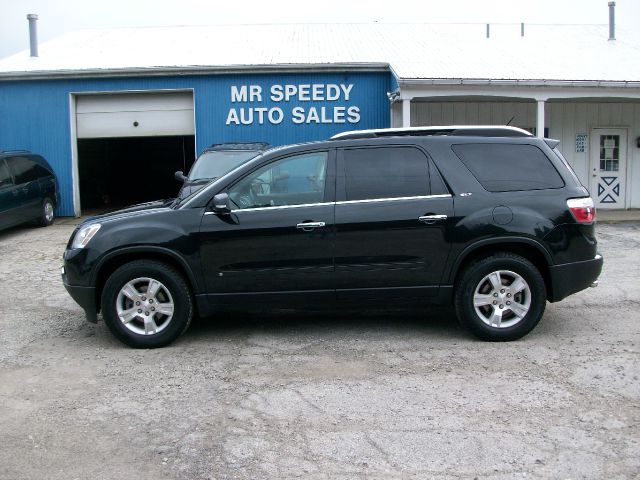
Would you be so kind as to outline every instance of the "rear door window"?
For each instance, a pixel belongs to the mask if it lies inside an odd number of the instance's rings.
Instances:
[[[348,149],[343,150],[342,155],[344,165],[346,201],[424,196],[429,195],[430,191],[428,159],[421,151],[413,147],[372,147]]]
[[[526,190],[534,190],[560,188],[564,186],[564,182],[552,163],[538,147],[532,145],[518,144],[499,144],[483,143],[481,144],[464,144],[452,145],[452,149],[485,189],[491,192],[500,192]]]
[[[14,175],[16,185],[27,183],[38,178],[36,168],[37,164],[30,160],[24,157],[10,157],[9,162]]]

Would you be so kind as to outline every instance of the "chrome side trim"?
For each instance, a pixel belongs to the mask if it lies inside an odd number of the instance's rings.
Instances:
[[[277,206],[261,207],[242,209],[235,209],[231,210],[231,213],[235,213],[253,211],[276,210],[295,208],[301,208],[319,206],[327,206],[334,205],[334,202],[325,202],[321,203],[305,204],[289,205]]]
[[[395,201],[418,200],[423,199],[444,198],[448,198],[453,196],[449,194],[440,194],[438,195],[419,196],[405,197],[382,198],[376,199],[368,199],[360,200],[342,201],[336,202],[336,205],[350,204],[369,203],[384,202]]]
[[[438,195],[419,196],[384,198],[333,202],[327,202],[308,204],[274,206],[250,208],[244,209],[235,209],[231,210],[231,213],[235,213],[253,211],[276,210],[296,208],[302,208],[318,206],[324,206],[350,204],[369,203],[381,202],[414,200],[440,198],[449,198],[453,196],[450,194],[440,194]],[[215,214],[215,212],[205,212],[205,215]]]

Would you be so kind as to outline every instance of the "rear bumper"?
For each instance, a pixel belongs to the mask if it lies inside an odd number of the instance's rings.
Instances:
[[[584,261],[551,266],[550,268],[551,284],[551,290],[549,298],[549,302],[556,302],[565,298],[570,295],[590,287],[598,278],[601,272],[603,264],[603,257],[598,253],[593,259]]]
[[[63,285],[75,302],[83,308],[85,312],[87,320],[92,323],[97,323],[97,310],[95,298],[95,287],[77,286],[69,285],[66,276],[63,270],[62,275]]]

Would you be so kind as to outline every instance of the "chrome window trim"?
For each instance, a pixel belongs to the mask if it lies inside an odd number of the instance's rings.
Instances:
[[[414,200],[426,199],[441,198],[448,198],[452,196],[451,194],[440,194],[436,195],[419,196],[403,197],[380,198],[374,199],[366,199],[358,200],[340,201],[336,202],[337,205],[348,204],[368,203],[383,202],[395,201]]]
[[[323,202],[319,203],[305,204],[287,205],[283,205],[277,206],[277,205],[265,207],[261,207],[241,209],[232,209],[230,213],[235,213],[251,211],[276,210],[294,208],[299,208],[319,206],[325,206],[334,205],[335,202]]]
[[[279,210],[283,209],[311,207],[318,206],[340,205],[347,204],[369,203],[393,201],[414,200],[440,198],[449,198],[453,196],[450,194],[439,194],[437,195],[418,196],[406,197],[398,197],[374,199],[354,200],[348,201],[326,202],[307,204],[288,205],[261,207],[241,209],[232,209],[230,213],[235,213],[251,211]],[[216,213],[214,212],[205,212],[205,215]]]

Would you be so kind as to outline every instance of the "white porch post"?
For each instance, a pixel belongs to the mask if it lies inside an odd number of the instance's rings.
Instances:
[[[537,137],[544,138],[545,120],[545,100],[537,99],[537,123],[536,127]]]
[[[411,100],[410,98],[406,98],[402,100],[402,127],[410,127],[411,125],[411,114],[410,110]]]

